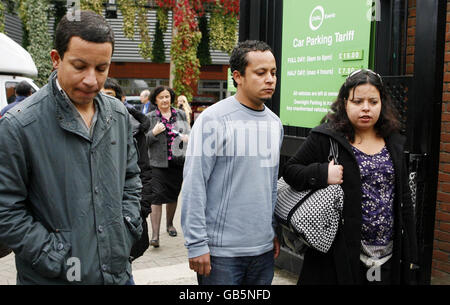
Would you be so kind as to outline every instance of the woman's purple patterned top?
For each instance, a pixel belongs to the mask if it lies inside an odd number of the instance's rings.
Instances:
[[[166,134],[168,150],[168,160],[172,160],[173,158],[172,145],[174,140],[177,135],[173,131],[174,126],[175,128],[176,116],[176,111],[175,109],[171,107],[171,117],[168,119],[162,116],[161,112],[157,108],[156,111],[156,115],[159,117],[166,128]]]
[[[362,252],[370,257],[382,257],[392,253],[392,242],[394,218],[393,206],[395,191],[395,174],[392,159],[385,145],[379,153],[372,155],[368,155],[352,146],[353,151],[360,169],[362,188]]]

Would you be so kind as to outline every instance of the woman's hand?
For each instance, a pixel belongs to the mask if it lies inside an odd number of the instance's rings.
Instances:
[[[152,131],[153,135],[156,136],[161,133],[165,131],[166,130],[165,125],[161,122],[160,122],[156,124]]]
[[[343,166],[341,165],[336,165],[334,164],[334,160],[333,160],[329,163],[328,168],[328,178],[327,182],[329,185],[338,184],[342,184],[343,182]]]

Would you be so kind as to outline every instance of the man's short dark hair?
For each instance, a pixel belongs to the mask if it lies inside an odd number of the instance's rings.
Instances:
[[[16,96],[28,96],[32,94],[32,86],[26,81],[21,81],[15,88],[15,92]]]
[[[108,77],[105,82],[104,84],[104,88],[107,89],[111,89],[115,91],[116,97],[117,99],[122,100],[123,95],[123,91],[118,82],[116,79]]]
[[[273,55],[273,51],[270,46],[266,43],[261,41],[253,40],[248,40],[240,43],[233,49],[230,59],[230,65],[231,73],[237,70],[243,77],[245,74],[245,70],[248,64],[247,53],[254,51],[262,51],[260,52],[270,51]],[[233,80],[233,84],[237,89],[237,83]]]
[[[58,52],[60,57],[63,58],[64,54],[67,50],[71,38],[76,36],[86,41],[97,43],[101,43],[110,42],[112,45],[112,54],[114,51],[114,34],[112,28],[104,18],[91,11],[81,11],[79,20],[70,20],[67,14],[62,18],[57,27],[55,35],[55,48]]]

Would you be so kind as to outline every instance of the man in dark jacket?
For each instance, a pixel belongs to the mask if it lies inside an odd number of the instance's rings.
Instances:
[[[148,233],[147,217],[152,212],[151,205],[151,197],[152,193],[151,180],[151,172],[146,135],[150,127],[150,121],[148,117],[130,105],[127,108],[132,117],[133,127],[133,135],[136,140],[138,152],[139,152],[138,164],[141,171],[140,177],[142,182],[141,205],[141,214],[143,231],[141,237],[133,246],[131,250],[131,259],[134,260],[143,255],[148,248],[150,244]]]
[[[51,75],[48,84],[28,99],[17,105],[18,111],[7,112],[0,122],[0,160],[0,240],[15,252],[18,284],[133,284],[129,253],[133,243],[140,238],[142,231],[140,212],[140,198],[141,184],[137,162],[138,157],[133,139],[131,121],[125,106],[116,99],[99,93],[107,77],[114,46],[113,31],[104,18],[89,11],[81,11],[78,20],[64,16],[58,26],[55,35],[55,49],[50,52],[55,70]]]
[[[9,104],[2,109],[0,113],[0,117],[1,117],[9,110],[25,99],[32,94],[32,88],[30,84],[26,81],[22,81],[16,86],[15,91],[15,93],[16,97],[14,102],[10,104]]]

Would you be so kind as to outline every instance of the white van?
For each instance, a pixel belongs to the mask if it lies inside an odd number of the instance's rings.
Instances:
[[[0,33],[0,110],[4,108],[7,104],[14,102],[15,98],[15,88],[17,84],[24,80],[28,82],[32,87],[33,93],[40,89],[39,88],[30,77],[36,77],[38,72],[34,62],[29,53],[17,43],[3,33]]]

